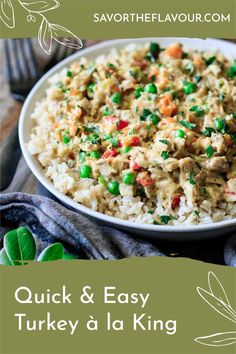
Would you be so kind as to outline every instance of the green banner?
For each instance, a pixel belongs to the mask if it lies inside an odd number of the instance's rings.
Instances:
[[[19,267],[0,266],[1,296],[0,300],[1,316],[1,331],[0,352],[6,354],[96,353],[109,354],[115,353],[130,354],[134,353],[199,354],[234,354],[236,349],[236,295],[235,280],[236,270],[229,267],[218,266],[185,259],[177,259],[161,257],[151,257],[147,258],[135,258],[116,261],[61,261],[40,263],[35,262],[27,266]]]
[[[117,1],[111,0],[47,0],[43,1],[21,0],[1,1],[1,33],[1,37],[25,37],[41,35],[50,35],[50,25],[59,25],[57,32],[59,36],[68,36],[74,34],[82,38],[88,38],[92,39],[132,37],[171,36],[198,37],[202,38],[211,37],[236,38],[236,4],[235,0],[157,0],[121,0]]]

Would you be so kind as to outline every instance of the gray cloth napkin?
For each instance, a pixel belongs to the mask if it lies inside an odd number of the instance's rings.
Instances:
[[[21,193],[0,194],[1,227],[0,234],[0,238],[10,229],[23,225],[28,226],[35,237],[38,244],[38,248],[43,248],[49,243],[58,242],[62,242],[68,251],[83,258],[96,259],[117,259],[134,256],[162,256],[163,254],[155,247],[149,243],[139,240],[135,240],[126,234],[118,230],[109,227],[99,226],[80,214],[71,211],[61,205],[50,199],[45,197]]]
[[[35,236],[40,251],[47,244],[55,242],[62,242],[67,250],[81,258],[98,259],[120,259],[125,257],[138,256],[163,256],[171,253],[170,248],[160,242],[156,245],[150,243],[131,236],[121,231],[108,227],[100,226],[80,214],[73,212],[56,202],[46,197],[32,195],[21,193],[0,194],[1,227],[0,232],[0,238],[2,238],[5,232],[20,225],[27,225]],[[224,260],[219,263],[234,267],[236,267],[236,232],[235,235],[230,237],[222,238],[220,245],[216,243],[220,241],[206,240],[201,242],[201,256],[197,255],[197,242],[187,246],[183,243],[179,243],[178,248],[183,250],[182,255],[193,258],[202,259],[211,263],[210,252],[210,247],[216,246],[221,249]],[[160,248],[166,252],[159,251]]]

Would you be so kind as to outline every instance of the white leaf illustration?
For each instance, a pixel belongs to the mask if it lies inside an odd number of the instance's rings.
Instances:
[[[209,288],[212,294],[216,297],[221,301],[230,306],[230,304],[228,298],[224,289],[222,285],[217,277],[214,273],[210,271],[208,274],[208,280]]]
[[[42,0],[34,1],[36,0],[31,1],[27,0],[29,1],[21,1],[22,6],[26,8],[25,9],[31,12],[35,12],[35,13],[39,12],[40,13],[55,9],[60,6],[60,3],[56,0]]]
[[[52,36],[58,43],[65,45],[71,48],[79,49],[83,47],[82,41],[75,35],[70,31],[64,27],[60,25],[56,24],[51,24]],[[62,41],[61,37],[64,37]]]
[[[227,318],[231,321],[236,323],[236,318],[233,310],[223,303],[211,293],[199,287],[197,287],[197,290],[200,296],[214,309],[223,316]]]
[[[52,47],[52,32],[51,27],[47,20],[44,17],[43,19],[40,26],[38,34],[38,41],[41,47],[44,51],[46,54],[50,55]]]
[[[207,336],[195,338],[195,341],[201,344],[208,346],[215,346],[215,347],[231,345],[236,343],[236,332],[226,332],[222,333],[218,333]]]
[[[15,26],[15,20],[14,9],[11,0],[0,0],[0,17],[1,19],[5,24],[8,28],[14,28]]]

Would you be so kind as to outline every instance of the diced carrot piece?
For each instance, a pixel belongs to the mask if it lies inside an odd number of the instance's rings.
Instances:
[[[204,66],[204,62],[200,55],[199,54],[195,54],[194,57],[193,62],[195,66],[199,69],[203,68]]]
[[[53,124],[53,128],[56,129],[59,127],[60,123],[58,122],[56,122]]]
[[[181,58],[182,58],[183,51],[181,45],[177,43],[178,44],[174,44],[168,47],[165,51],[166,54],[174,58],[180,59]]]
[[[56,140],[62,142],[63,138],[62,140],[62,135],[61,131],[57,133],[56,136]]]
[[[172,95],[171,94],[167,94],[161,99],[159,105],[159,109],[162,114],[167,117],[169,117],[176,113],[177,111],[177,106],[173,103],[172,99]]]
[[[73,89],[71,90],[70,91],[70,95],[74,96],[79,94],[80,91],[77,89]]]
[[[73,138],[74,137],[76,133],[77,129],[77,126],[75,124],[71,124],[69,128],[70,134]]]
[[[157,76],[159,74],[158,70],[156,66],[152,67],[151,73],[153,73],[151,74]]]

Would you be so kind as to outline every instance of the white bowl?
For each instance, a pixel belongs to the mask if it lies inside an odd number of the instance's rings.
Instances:
[[[219,50],[227,57],[232,58],[236,58],[236,45],[225,41],[212,39],[203,40],[199,39],[175,38],[142,38],[140,39],[126,39],[103,42],[83,50],[67,58],[59,63],[43,76],[34,87],[28,96],[21,112],[19,123],[19,136],[21,148],[25,159],[30,169],[43,186],[65,205],[92,218],[101,223],[125,230],[144,237],[154,237],[158,239],[179,240],[193,240],[203,238],[207,238],[225,234],[236,229],[236,219],[228,220],[215,223],[186,226],[177,226],[140,224],[112,217],[92,210],[74,201],[69,197],[63,194],[56,189],[48,178],[46,178],[43,170],[37,159],[28,152],[26,146],[30,139],[30,135],[33,124],[33,120],[30,117],[37,101],[41,100],[45,94],[45,90],[48,86],[47,80],[51,76],[82,56],[93,59],[100,55],[108,53],[112,48],[122,48],[130,43],[145,43],[151,41],[156,41],[163,46],[167,46],[174,42],[181,42],[187,48],[212,51]]]

